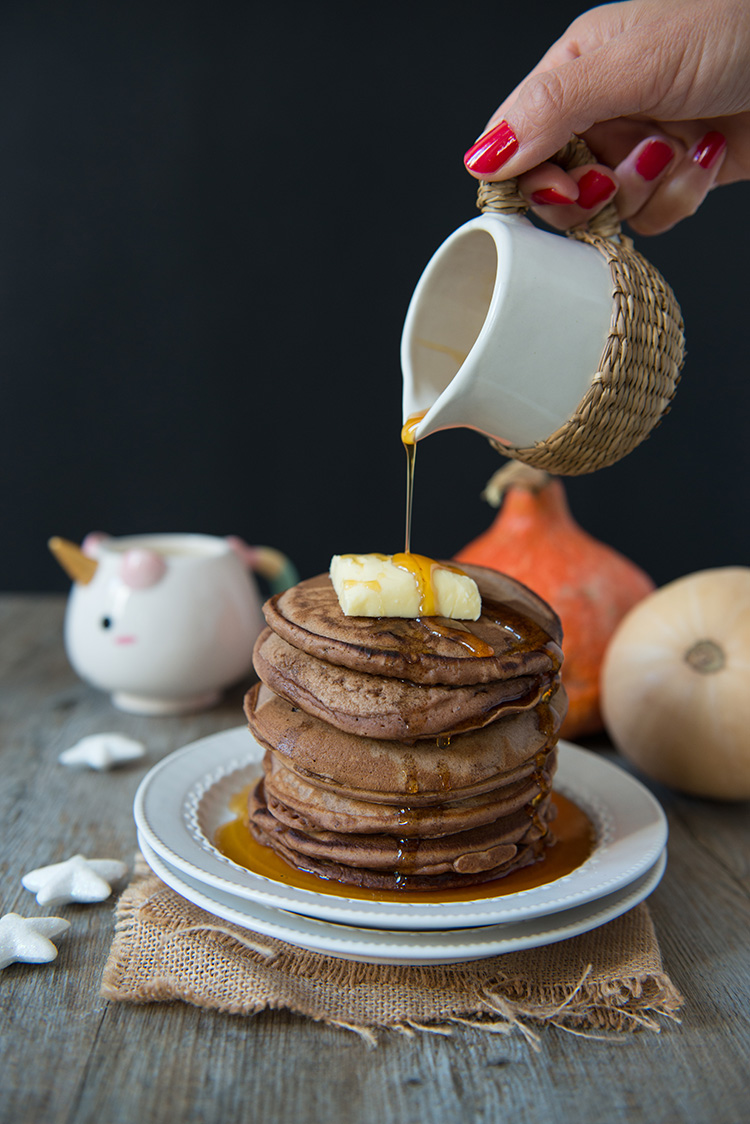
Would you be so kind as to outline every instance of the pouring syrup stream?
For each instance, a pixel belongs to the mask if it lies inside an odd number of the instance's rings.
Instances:
[[[433,571],[437,564],[430,558],[411,552],[411,532],[416,454],[415,430],[428,411],[424,410],[409,417],[401,429],[401,439],[406,453],[407,468],[405,544],[404,553],[392,555],[394,563],[409,571],[417,582],[422,598],[418,622],[434,635],[446,637],[458,642],[475,656],[490,656],[494,654],[493,649],[462,625],[450,627],[436,623],[433,619],[435,612],[435,592],[433,584]]]
[[[406,517],[404,554],[409,555],[411,552],[410,548],[415,466],[417,445],[415,437],[415,430],[428,411],[425,410],[409,417],[401,429],[401,439],[405,450],[407,461]]]

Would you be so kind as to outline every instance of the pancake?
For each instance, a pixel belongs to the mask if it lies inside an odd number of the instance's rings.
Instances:
[[[523,812],[507,825],[507,835],[516,841],[505,842],[502,827],[497,826],[477,832],[467,831],[444,839],[436,844],[430,857],[430,843],[420,839],[413,846],[398,846],[399,840],[383,841],[378,837],[362,836],[360,850],[352,850],[351,841],[343,841],[339,850],[336,838],[326,841],[286,828],[266,809],[262,780],[251,798],[250,828],[257,841],[270,847],[293,866],[324,878],[372,889],[403,890],[429,889],[438,890],[477,884],[495,879],[538,860],[548,843],[546,827]],[[340,861],[342,857],[355,860],[360,855],[373,866]],[[318,852],[326,851],[337,858],[326,858]],[[382,847],[389,848],[386,858]]]
[[[363,866],[373,870],[399,871],[414,874],[437,874],[452,870],[461,874],[469,874],[495,867],[512,859],[521,845],[541,838],[543,831],[540,821],[523,808],[483,826],[448,834],[405,838],[384,834],[353,835],[328,831],[312,831],[286,825],[270,813],[266,801],[265,786],[261,780],[251,798],[250,815],[256,826],[266,833],[282,839],[286,846],[307,855],[353,866]],[[546,813],[549,797],[541,810]]]
[[[367,737],[406,741],[482,728],[502,716],[533,708],[552,685],[553,674],[529,676],[456,686],[417,683],[404,679],[369,674],[343,666],[330,664],[295,647],[269,629],[262,633],[255,646],[253,659],[255,670],[266,685],[293,705],[345,732]]]
[[[251,733],[261,745],[274,751],[288,768],[311,783],[362,800],[391,803],[419,806],[451,798],[451,794],[476,795],[527,775],[533,768],[536,756],[554,740],[566,710],[565,690],[558,685],[547,703],[542,702],[531,710],[499,719],[482,730],[418,741],[411,745],[391,740],[352,736],[290,704],[259,683],[245,697],[245,711]]]
[[[482,614],[476,622],[451,621],[438,617],[417,619],[350,617],[344,616],[328,574],[309,579],[270,599],[263,608],[266,620],[273,632],[298,649],[326,663],[376,675],[405,679],[415,683],[453,685],[489,683],[521,676],[554,675],[560,669],[562,633],[559,618],[541,598],[519,582],[491,570],[463,563],[461,568],[477,582],[482,596]],[[491,650],[491,654],[477,656],[476,651]]]
[[[382,833],[404,837],[453,833],[484,825],[527,806],[532,806],[548,794],[556,765],[555,751],[545,754],[538,764],[533,763],[523,776],[510,778],[490,791],[466,796],[460,792],[427,805],[415,805],[402,800],[400,804],[387,804],[346,796],[340,792],[322,787],[288,769],[280,757],[269,750],[264,759],[265,794],[268,806],[282,822],[306,831],[331,831],[358,834]]]

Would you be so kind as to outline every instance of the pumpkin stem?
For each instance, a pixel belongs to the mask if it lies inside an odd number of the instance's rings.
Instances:
[[[725,664],[725,655],[722,649],[713,641],[707,639],[698,641],[686,652],[684,657],[689,666],[701,674],[708,674],[721,670]]]
[[[543,490],[548,484],[552,478],[546,471],[538,469],[516,460],[511,460],[501,468],[493,474],[482,493],[482,498],[493,507],[499,507],[506,492],[512,487],[522,487],[536,494]]]

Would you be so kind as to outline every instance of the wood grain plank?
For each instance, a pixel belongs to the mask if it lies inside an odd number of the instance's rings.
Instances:
[[[215,1014],[181,1004],[135,1006],[102,1002],[98,985],[113,932],[113,902],[58,909],[74,926],[59,942],[60,956],[51,966],[12,965],[0,975],[0,1123],[8,1124],[116,1124],[244,1120],[306,1124],[445,1124],[456,1121],[576,1124],[736,1124],[746,1118],[750,1041],[747,936],[750,925],[748,808],[699,801],[655,788],[669,815],[670,836],[668,873],[650,901],[667,969],[687,1000],[680,1027],[667,1025],[661,1035],[629,1035],[621,1041],[584,1040],[554,1029],[542,1032],[538,1054],[520,1040],[460,1027],[451,1036],[382,1034],[375,1049],[348,1031],[316,1024],[280,1010],[249,1019]],[[106,697],[79,682],[65,661],[61,638],[63,599],[15,596],[0,599],[0,908],[35,916],[44,912],[19,884],[24,870],[77,852],[130,860],[136,843],[131,808],[134,791],[148,768],[166,754],[200,736],[242,724],[240,689],[230,693],[215,710],[184,718],[146,719],[113,711]],[[106,775],[60,767],[56,755],[84,735],[107,729],[142,738],[148,746],[147,760]]]

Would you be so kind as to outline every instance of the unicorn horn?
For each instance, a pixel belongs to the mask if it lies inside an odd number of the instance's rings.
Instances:
[[[97,568],[98,562],[84,554],[78,545],[68,540],[56,536],[48,539],[48,546],[58,562],[71,579],[82,584],[88,584],[93,578]]]

